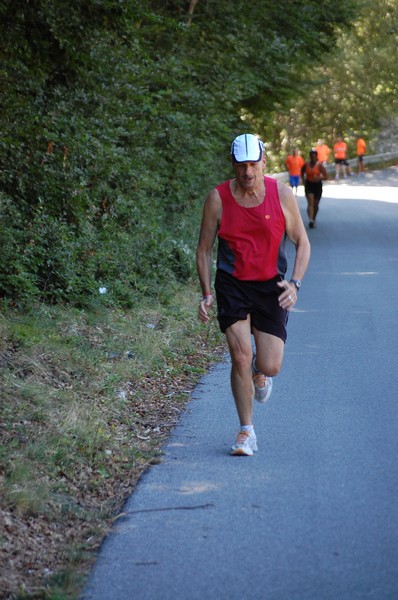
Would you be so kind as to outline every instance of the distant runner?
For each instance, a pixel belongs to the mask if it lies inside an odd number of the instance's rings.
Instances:
[[[318,156],[318,161],[325,166],[327,164],[329,157],[331,153],[331,150],[327,145],[322,139],[319,139],[317,144],[315,147],[316,152],[317,150]]]
[[[338,136],[336,143],[334,145],[334,152],[336,169],[335,178],[338,180],[342,170],[343,177],[349,176],[350,174],[349,164],[347,161],[347,145],[342,136]]]
[[[292,154],[288,155],[285,161],[285,164],[289,173],[289,179],[290,185],[295,195],[297,195],[297,191],[300,180],[301,169],[305,161],[303,157],[300,154],[297,148],[293,148]]]
[[[307,212],[309,219],[309,228],[316,228],[316,219],[319,209],[319,205],[323,189],[322,181],[329,179],[325,168],[318,160],[317,152],[315,150],[311,150],[309,154],[309,160],[303,165],[301,174],[307,201]]]
[[[358,173],[360,176],[364,176],[365,167],[364,166],[364,156],[366,152],[366,148],[367,146],[365,140],[359,135],[357,135],[357,147],[358,169]]]

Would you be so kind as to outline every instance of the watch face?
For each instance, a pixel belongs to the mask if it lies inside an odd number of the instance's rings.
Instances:
[[[291,282],[298,288],[300,288],[301,284],[301,281],[300,280],[296,280],[292,279]]]

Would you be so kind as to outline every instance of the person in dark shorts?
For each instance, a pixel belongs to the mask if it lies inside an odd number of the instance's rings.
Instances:
[[[251,456],[257,449],[257,440],[253,425],[253,399],[264,402],[269,398],[272,388],[272,378],[279,373],[283,360],[288,313],[295,305],[299,288],[309,262],[310,246],[294,194],[288,186],[263,174],[266,162],[263,142],[254,135],[244,134],[236,137],[231,146],[231,158],[235,177],[224,182],[211,190],[204,204],[200,233],[196,253],[198,274],[202,292],[198,315],[203,324],[209,322],[214,299],[211,286],[214,242],[218,237],[217,268],[214,286],[217,300],[217,316],[221,330],[225,333],[231,359],[231,387],[240,424],[240,428],[230,454]],[[284,245],[287,237],[294,243],[295,256],[291,279],[286,279],[287,263]],[[252,349],[252,335],[256,349]]]
[[[343,177],[350,176],[351,172],[347,158],[347,145],[344,140],[342,135],[339,135],[336,142],[333,147],[335,159],[336,171],[335,176],[336,180],[343,175]]]
[[[363,177],[365,173],[364,158],[366,151],[366,143],[364,139],[359,135],[357,135],[357,148],[358,170],[358,174]]]
[[[319,209],[319,205],[323,189],[322,181],[328,178],[325,167],[318,161],[317,150],[311,150],[309,154],[309,160],[302,167],[301,175],[305,191],[305,195],[307,200],[307,212],[309,219],[309,228],[316,228],[316,219]]]

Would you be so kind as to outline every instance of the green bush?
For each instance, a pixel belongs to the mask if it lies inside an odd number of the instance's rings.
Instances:
[[[203,198],[213,184],[229,175],[228,151],[231,138],[248,128],[241,118],[243,109],[272,111],[276,104],[293,93],[296,70],[335,36],[332,19],[322,19],[327,8],[315,2],[307,15],[304,29],[296,18],[309,2],[288,0],[288,7],[292,14],[289,32],[276,4],[270,0],[257,4],[248,15],[244,0],[209,2],[198,2],[192,20],[188,19],[186,2],[152,0],[121,2],[117,0],[80,0],[69,3],[66,11],[63,0],[3,0],[0,4],[0,16],[4,24],[1,50],[3,91],[0,101],[0,234],[6,260],[0,270],[0,296],[15,302],[45,301],[83,304],[98,296],[99,286],[110,290],[106,301],[128,306],[139,294],[156,294],[190,279],[196,273],[193,259]],[[343,23],[350,14],[351,2],[339,2],[338,23]],[[315,41],[312,35],[312,25],[318,31]]]

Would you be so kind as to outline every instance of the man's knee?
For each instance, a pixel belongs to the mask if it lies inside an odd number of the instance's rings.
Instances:
[[[258,349],[256,356],[256,362],[255,366],[257,370],[268,376],[272,377],[278,375],[282,367],[284,352],[284,346],[283,342],[279,343],[281,344],[275,343],[270,347]]]
[[[255,329],[256,353],[256,362],[255,366],[257,370],[270,377],[276,376],[280,371],[282,367],[285,346],[283,339],[277,336],[260,332]]]
[[[267,376],[272,377],[278,375],[282,367],[282,359],[277,358],[264,361],[259,360],[257,356],[256,361],[256,369],[261,372]]]
[[[235,368],[242,372],[246,370],[250,367],[252,359],[252,353],[251,338],[249,326],[249,322],[245,320],[242,320],[229,327],[226,331],[226,336],[232,363]]]
[[[252,350],[251,346],[245,347],[240,346],[238,347],[230,348],[230,352],[232,364],[240,372],[244,372],[251,368],[252,356]]]

